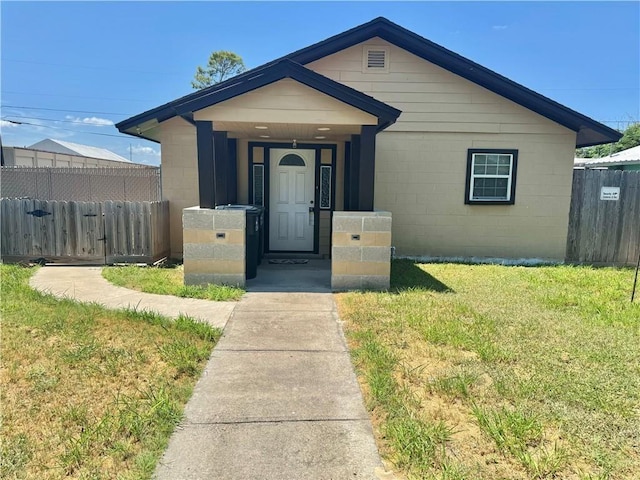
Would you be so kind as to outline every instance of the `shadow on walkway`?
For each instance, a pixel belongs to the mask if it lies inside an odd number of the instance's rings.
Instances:
[[[246,290],[250,292],[291,292],[324,293],[331,292],[331,261],[311,259],[304,263],[270,263],[266,257],[258,267],[257,276],[253,279],[246,280]]]

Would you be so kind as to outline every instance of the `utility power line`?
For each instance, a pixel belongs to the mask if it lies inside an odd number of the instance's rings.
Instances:
[[[93,132],[79,131],[71,129],[40,124],[18,121],[3,118],[2,120],[18,125],[27,125],[32,126],[52,129],[57,130],[63,130],[81,134],[97,135],[104,136],[114,137],[122,139],[128,138],[122,134],[121,135]]]
[[[19,60],[3,58],[3,62],[21,63],[41,65],[55,66],[69,68],[77,68],[97,70],[107,70],[111,71],[115,70],[123,72],[141,73],[145,74],[164,75],[184,75],[184,73],[176,72],[167,72],[151,71],[131,69],[126,69],[119,66],[95,66],[72,64],[64,64],[48,62],[42,62],[27,60]]]
[[[111,115],[130,116],[134,115],[136,114],[128,113],[106,112],[77,110],[48,108],[29,106],[3,105],[0,105],[0,108],[20,108],[38,110],[42,110],[64,112],[76,113],[99,114]]]
[[[49,121],[58,122],[78,124],[87,125],[92,125],[100,127],[111,126],[115,126],[112,124],[105,124],[101,125],[88,123],[83,121],[75,120],[65,120],[37,117],[17,115],[10,114],[5,116],[5,120],[9,121],[8,117],[16,118],[20,119],[37,120]]]
[[[48,96],[68,98],[76,98],[98,100],[124,101],[133,102],[147,102],[146,100],[136,99],[115,98],[111,97],[93,96],[67,95],[60,94],[56,93],[47,93],[25,92],[5,90],[4,89],[3,94],[29,95],[38,96]]]
[[[589,87],[581,88],[578,87],[574,88],[538,88],[538,90],[543,91],[589,91],[622,90],[632,90],[636,91],[640,90],[640,87]]]

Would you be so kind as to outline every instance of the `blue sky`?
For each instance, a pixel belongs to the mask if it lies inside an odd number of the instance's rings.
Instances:
[[[249,69],[382,15],[388,19],[573,109],[616,128],[623,128],[640,117],[640,2],[188,2],[15,2],[1,1],[1,101],[0,124],[3,145],[26,146],[48,137],[107,148],[136,162],[159,163],[159,145],[119,134],[112,124],[193,91],[189,85],[197,65],[204,65],[212,50],[231,50],[241,55]],[[9,124],[6,120],[21,121],[23,125]]]

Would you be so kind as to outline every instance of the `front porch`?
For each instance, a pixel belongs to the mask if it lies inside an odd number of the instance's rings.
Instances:
[[[248,292],[295,292],[322,293],[331,291],[331,260],[324,259],[280,258],[283,256],[278,254],[278,258],[264,258],[257,270],[257,276],[246,281],[245,287]]]
[[[400,112],[394,108],[289,61],[284,61],[266,69],[263,74],[218,93],[215,103],[207,96],[182,104],[183,117],[196,126],[199,206],[183,210],[183,228],[185,272],[187,281],[194,283],[210,281],[245,285],[247,268],[253,262],[246,252],[253,252],[238,241],[253,234],[253,226],[248,224],[242,211],[220,211],[215,208],[233,204],[256,205],[264,208],[264,220],[260,222],[261,254],[306,254],[332,260],[332,289],[388,286],[388,270],[391,242],[389,215],[383,231],[366,230],[380,214],[374,212],[374,191],[376,134],[394,122]],[[244,247],[245,253],[243,270],[240,253]],[[370,262],[385,263],[386,267],[372,266]],[[375,277],[386,274],[386,282]],[[204,233],[205,224],[212,230]],[[375,256],[370,248],[377,248]]]
[[[253,228],[253,221],[247,222],[247,212],[243,210],[223,210],[192,207],[183,211],[184,236],[184,275],[186,284],[218,283],[263,288],[286,288],[290,291],[307,291],[295,289],[311,287],[306,283],[311,280],[313,288],[322,290],[328,287],[334,291],[361,289],[385,290],[389,288],[391,251],[391,232],[392,218],[390,212],[333,212],[331,224],[331,259],[308,258],[309,268],[279,268],[270,264],[268,260],[294,257],[304,259],[313,254],[271,254],[262,259],[263,265],[257,267],[257,276],[248,276],[256,264],[257,252],[254,258],[247,228]],[[314,267],[318,269],[305,279],[304,274],[299,277],[295,273],[309,273]],[[297,266],[283,263],[286,267]]]

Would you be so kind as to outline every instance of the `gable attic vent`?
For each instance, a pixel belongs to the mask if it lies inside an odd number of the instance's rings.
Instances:
[[[386,60],[386,52],[383,50],[368,50],[367,67],[370,68],[385,68]]]
[[[388,54],[389,56],[388,48],[384,47],[375,47],[365,47],[364,51],[363,66],[363,71],[368,72],[388,72]]]

